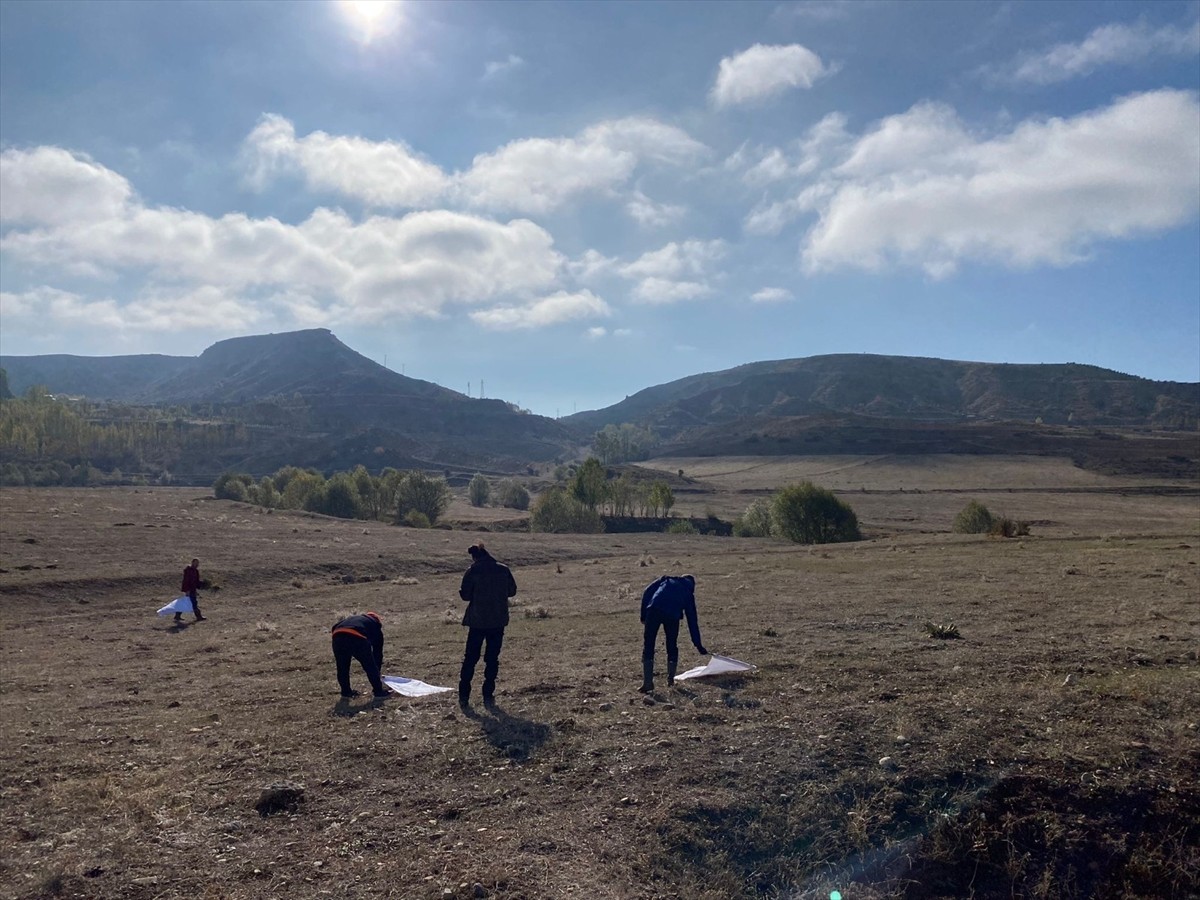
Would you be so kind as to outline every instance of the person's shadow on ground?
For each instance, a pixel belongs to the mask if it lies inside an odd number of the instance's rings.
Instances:
[[[180,621],[174,622],[168,627],[167,631],[173,634],[177,634],[187,629],[193,623],[181,620]]]
[[[496,703],[484,705],[485,715],[468,705],[461,708],[465,716],[479,723],[487,741],[511,760],[521,762],[528,760],[548,741],[552,734],[550,726],[510,714]]]
[[[379,707],[387,698],[377,698],[368,694],[361,698],[352,698],[340,697],[331,710],[331,716],[343,718],[351,718],[363,712]]]

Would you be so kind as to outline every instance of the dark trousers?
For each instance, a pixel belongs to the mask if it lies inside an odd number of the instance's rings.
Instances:
[[[375,694],[384,694],[386,690],[381,680],[379,668],[375,659],[372,645],[367,639],[344,633],[339,633],[332,636],[332,648],[336,663],[338,684],[343,695],[349,695],[351,691],[349,676],[351,660],[357,659],[365,672]]]
[[[202,618],[202,614],[198,605],[197,590],[192,590],[186,594],[192,602],[194,615],[198,619]],[[175,617],[177,621],[181,619],[181,614],[176,612]]]
[[[468,631],[465,652],[460,674],[459,691],[460,699],[468,699],[475,669],[486,641],[486,649],[483,653],[485,663],[482,693],[485,701],[493,698],[499,666],[499,660],[504,634],[504,628],[484,629],[471,627]]]
[[[680,626],[680,619],[672,616],[662,616],[651,610],[646,613],[644,625],[643,663],[653,663],[658,630],[660,626],[664,632],[667,658],[669,667],[674,670],[678,660],[678,637]]]

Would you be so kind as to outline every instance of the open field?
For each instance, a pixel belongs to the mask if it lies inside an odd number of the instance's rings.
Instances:
[[[378,610],[387,636],[385,672],[453,686],[465,635],[456,588],[476,532],[403,529],[215,501],[200,489],[0,490],[1,699],[0,895],[116,898],[387,897],[410,898],[828,898],[835,888],[845,898],[1200,897],[1200,503],[1195,484],[1144,483],[996,459],[789,460],[655,460],[693,480],[676,493],[682,513],[733,515],[770,489],[803,476],[846,492],[870,540],[812,549],[773,541],[659,534],[564,536],[500,532],[483,536],[521,586],[502,656],[497,711],[460,712],[451,693],[417,700],[338,701],[327,629],[341,611]],[[757,674],[640,694],[638,599],[642,586],[663,571],[695,572],[702,630],[708,649],[757,663]],[[1013,541],[948,534],[952,516],[973,496],[1001,514],[1035,521],[1031,536]],[[176,627],[153,611],[176,595],[181,569],[193,555],[220,589],[201,594],[206,622]],[[306,787],[295,811],[261,818],[253,807],[264,785],[286,778]],[[955,623],[962,639],[935,640],[924,623]],[[681,669],[700,660],[683,638]]]

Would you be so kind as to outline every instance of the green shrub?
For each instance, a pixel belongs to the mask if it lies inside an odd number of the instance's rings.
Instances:
[[[603,533],[603,524],[599,513],[594,509],[589,508],[560,488],[552,488],[539,496],[533,507],[530,519],[530,529],[534,532],[559,533]]]
[[[782,489],[772,500],[772,530],[794,542],[808,544],[833,543],[862,540],[857,518],[850,506],[840,500],[831,492],[807,481]]]
[[[445,511],[450,501],[450,489],[445,479],[440,476],[431,476],[419,471],[413,471],[406,474],[400,482],[397,491],[397,519],[402,522],[410,511],[415,510],[424,514],[432,526]]]
[[[984,505],[972,499],[956,516],[953,526],[954,533],[969,534],[984,534],[990,531],[994,523],[994,518],[989,510]]]
[[[427,515],[420,511],[415,509],[410,509],[404,516],[403,523],[409,527],[427,529],[431,527],[431,523]]]
[[[485,506],[488,502],[491,490],[490,484],[487,478],[478,472],[471,480],[468,486],[468,498],[472,506],[477,507]]]
[[[772,528],[771,503],[763,497],[752,502],[741,516],[734,523],[733,530],[734,536],[745,537],[770,537]]]
[[[506,479],[497,486],[497,496],[500,507],[528,510],[530,502],[530,496],[528,490],[522,485],[510,479]]]
[[[218,499],[224,499],[244,502],[249,499],[250,491],[254,483],[250,475],[242,473],[224,473],[216,479],[213,486],[214,496]]]
[[[680,519],[669,524],[665,530],[667,533],[681,535],[694,535],[699,533],[698,530],[692,522],[686,519]]]

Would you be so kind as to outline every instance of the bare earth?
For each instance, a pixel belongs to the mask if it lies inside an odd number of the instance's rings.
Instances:
[[[689,478],[677,511],[731,517],[764,492],[804,476],[838,490],[860,515],[868,541],[813,549],[769,540],[659,535],[565,536],[408,529],[216,502],[203,489],[0,490],[0,601],[3,649],[0,892],[4,897],[189,898],[311,897],[678,898],[943,898],[1200,897],[1200,498],[1196,485],[1102,478],[1050,460],[842,458],[667,460],[650,464]],[[464,638],[457,589],[469,544],[482,536],[521,586],[502,656],[498,711],[460,712],[453,695],[339,702],[327,632],[341,612],[377,610],[387,633],[385,672],[454,686]],[[659,687],[651,699],[640,696],[638,600],[642,586],[664,571],[696,573],[701,624],[708,649],[758,664],[753,676]],[[1009,540],[949,534],[952,516],[973,496],[997,513],[1035,521],[1030,537]],[[177,595],[181,570],[194,555],[217,588],[200,595],[207,621],[178,628],[154,611]],[[264,786],[286,778],[306,789],[295,809],[261,817],[254,807]],[[961,640],[933,639],[924,623],[956,624]],[[682,669],[702,661],[681,635]],[[516,514],[482,510],[480,525]],[[473,516],[461,501],[450,518]]]

